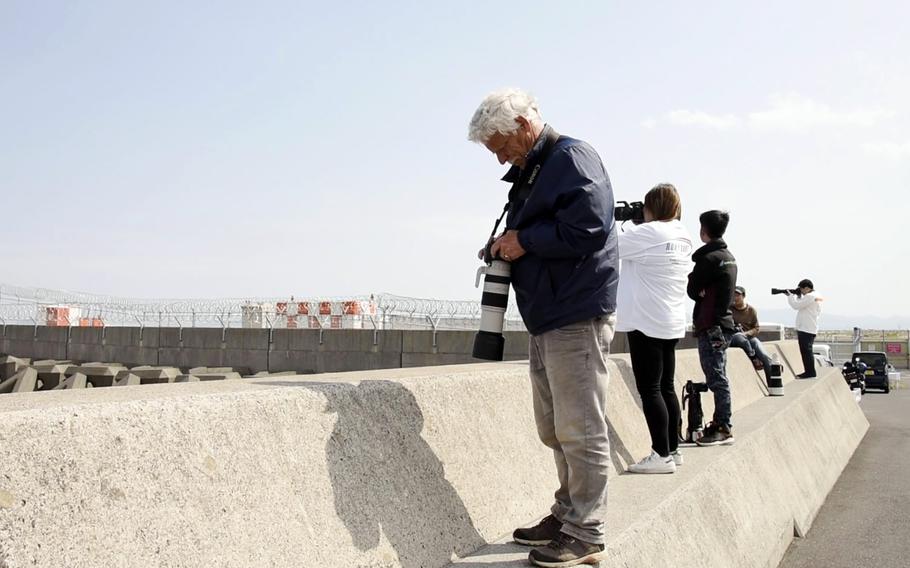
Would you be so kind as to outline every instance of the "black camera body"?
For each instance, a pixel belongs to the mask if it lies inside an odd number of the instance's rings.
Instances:
[[[635,224],[639,224],[644,222],[644,204],[640,201],[635,201],[630,203],[626,201],[618,201],[617,205],[614,209],[614,217],[615,221],[625,222],[630,220]]]
[[[802,294],[800,288],[789,289],[771,288],[771,295],[786,294],[793,294],[799,296]]]

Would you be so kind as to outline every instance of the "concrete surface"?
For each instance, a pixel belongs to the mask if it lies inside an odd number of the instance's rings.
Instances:
[[[602,568],[663,566],[716,568],[777,566],[795,533],[805,533],[868,426],[837,370],[829,369],[820,379],[793,382],[786,397],[763,398],[736,412],[736,445],[707,448],[684,448],[685,463],[675,475],[646,475],[623,474],[611,480],[607,526],[607,559],[601,563]],[[512,543],[508,533],[493,544],[452,564],[452,568],[510,568],[527,565],[528,548]],[[532,525],[537,519],[528,519],[522,526]]]
[[[0,567],[45,566],[368,566],[439,567],[481,548],[547,512],[556,477],[550,453],[536,438],[525,362],[152,385],[120,389],[91,389],[3,395],[0,407]],[[768,566],[783,553],[795,528],[804,532],[865,429],[865,421],[838,374],[813,381],[789,381],[785,398],[765,398],[748,360],[731,353],[737,446],[688,450],[687,464],[674,476],[612,475],[609,526],[612,566]],[[608,408],[617,470],[646,454],[649,441],[626,359],[613,359]],[[503,558],[499,565],[523,565],[526,549],[516,556],[507,545],[493,545],[463,565],[490,565],[490,549]],[[681,351],[679,382],[696,377],[695,351]],[[774,347],[789,352],[791,344]]]
[[[868,433],[832,490],[806,537],[793,542],[779,568],[853,568],[857,567],[906,568],[910,555],[910,435],[910,389],[903,388],[887,394],[868,391],[860,404],[870,424]]]

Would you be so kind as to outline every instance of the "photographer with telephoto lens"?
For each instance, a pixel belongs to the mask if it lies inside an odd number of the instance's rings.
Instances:
[[[674,386],[676,343],[686,332],[685,301],[687,280],[693,247],[692,237],[681,222],[681,202],[676,188],[670,184],[659,184],[645,194],[642,223],[624,227],[619,233],[620,276],[617,307],[617,331],[626,331],[633,372],[651,438],[651,454],[627,469],[631,472],[645,474],[674,473],[678,465],[682,465],[682,456],[678,450],[678,426],[680,418],[680,408]]]
[[[550,514],[534,527],[517,529],[513,534],[515,542],[535,546],[528,559],[538,565],[555,567],[598,562],[604,557],[604,527],[610,454],[606,417],[607,371],[606,359],[614,332],[618,258],[613,216],[613,193],[607,173],[596,151],[586,142],[560,135],[542,121],[536,102],[527,92],[505,88],[486,97],[474,114],[469,127],[469,139],[483,144],[503,164],[513,164],[503,180],[512,184],[509,192],[505,232],[489,247],[492,256],[508,261],[517,304],[530,336],[529,353],[533,406],[539,437],[554,453],[559,484]]]
[[[799,347],[804,371],[796,376],[801,379],[816,378],[815,360],[813,352],[814,340],[818,331],[818,322],[821,311],[821,303],[824,299],[816,293],[812,281],[808,279],[803,279],[798,284],[797,288],[783,291],[786,295],[790,306],[797,311],[796,325]]]

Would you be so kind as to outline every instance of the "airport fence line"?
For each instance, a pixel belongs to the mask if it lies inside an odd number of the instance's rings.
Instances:
[[[277,297],[207,299],[137,299],[46,289],[0,285],[0,325],[22,325],[70,327],[159,327],[193,328],[200,327],[231,328],[392,329],[457,330],[477,329],[482,307],[479,301],[418,298],[385,293],[353,296]],[[525,329],[514,303],[510,303],[505,314],[504,330],[521,331]]]

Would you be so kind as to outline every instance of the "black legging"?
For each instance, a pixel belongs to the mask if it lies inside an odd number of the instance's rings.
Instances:
[[[680,416],[680,408],[674,385],[675,363],[675,349],[678,339],[659,339],[650,337],[636,330],[627,334],[633,371],[652,441],[652,450],[665,457],[678,448],[678,428]]]
[[[803,375],[807,377],[816,377],[815,360],[813,350],[813,346],[816,335],[805,332],[799,331],[797,333],[799,346],[802,362],[804,367],[804,371]]]

